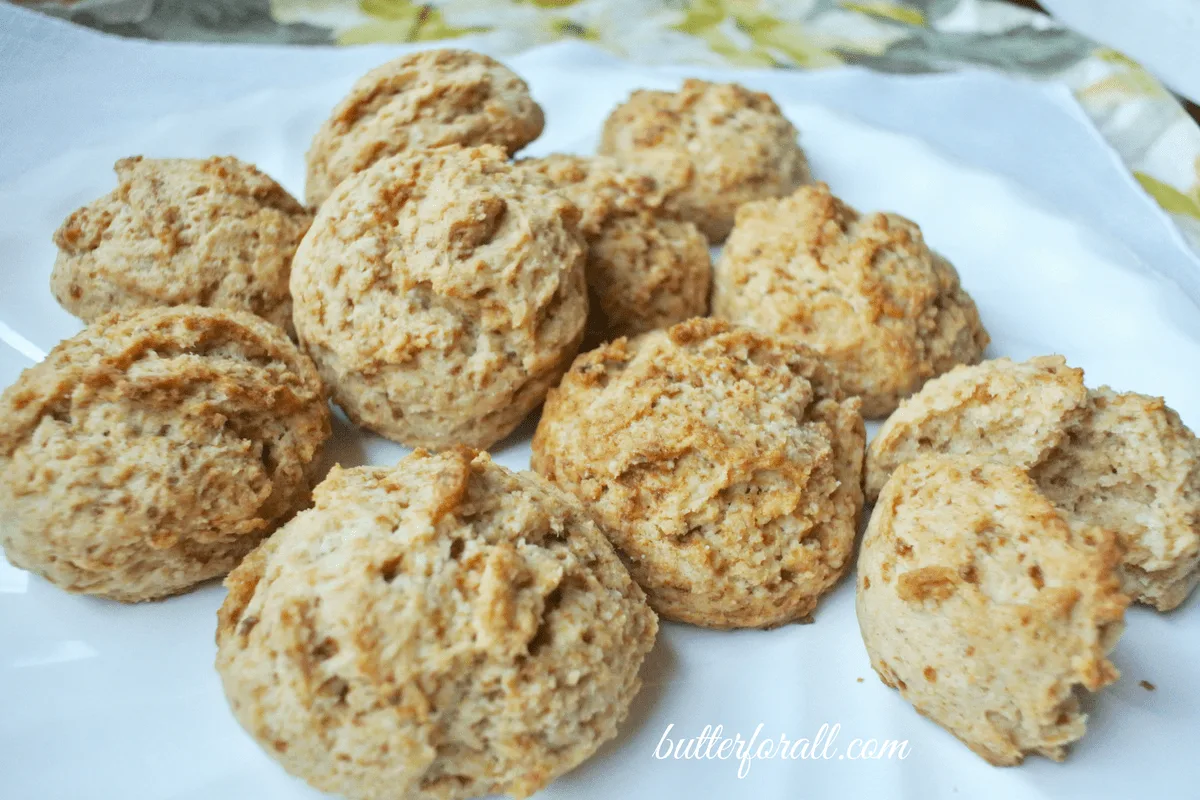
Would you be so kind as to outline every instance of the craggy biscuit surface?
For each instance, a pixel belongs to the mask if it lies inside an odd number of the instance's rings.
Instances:
[[[219,613],[217,667],[235,717],[286,770],[321,790],[352,798],[467,798],[496,793],[525,798],[583,761],[615,734],[640,686],[638,671],[656,636],[657,618],[601,533],[576,501],[530,473],[515,474],[463,449],[433,455],[419,450],[393,467],[336,468],[315,491],[315,507],[296,516],[227,578],[229,594]]]
[[[579,210],[537,176],[512,168],[500,148],[448,148],[386,158],[341,184],[321,209],[296,256],[292,278],[295,326],[301,342],[333,389],[335,399],[354,422],[406,445],[440,448],[456,444],[484,448],[504,437],[536,406],[569,365],[582,339],[588,308],[584,269],[586,246],[578,230]]]
[[[794,338],[823,354],[837,370],[845,393],[863,397],[863,414],[869,418],[886,416],[927,380],[960,364],[978,362],[989,340],[974,303],[962,287],[954,267],[927,247],[917,224],[895,214],[875,213],[862,215],[832,195],[824,183],[802,188],[790,197],[747,204],[738,211],[737,223],[714,269],[713,315]]]
[[[441,49],[409,54],[373,69],[357,81],[315,135],[307,155],[306,201],[318,207],[341,181],[387,156],[450,145],[498,145],[510,155],[538,137],[544,129],[543,111],[534,101],[524,80],[489,56],[463,50]]]
[[[612,540],[657,612],[669,618],[715,628],[772,626],[805,618],[844,572],[850,561],[862,501],[861,474],[864,428],[857,400],[840,400],[835,380],[817,357],[791,343],[714,320],[696,319],[630,340],[620,339],[580,356],[548,399],[533,442],[532,468],[580,498]]]
[[[707,313],[711,268],[707,238],[691,223],[677,219],[663,207],[663,198],[653,178],[624,170],[615,160],[602,157],[591,158],[559,154],[517,162],[518,168],[534,171],[550,180],[582,213],[580,228],[588,244],[587,277],[591,301],[590,327],[602,341],[658,329]]]
[[[1133,393],[1117,393],[1106,387],[1088,391],[1082,371],[1067,366],[1062,356],[1046,356],[1019,363],[1003,358],[960,367],[928,383],[888,418],[867,450],[867,499],[873,499],[900,464],[930,453],[986,457],[1029,470],[1043,493],[1056,505],[1087,523],[1115,532],[1124,552],[1120,570],[1125,594],[1165,612],[1179,605],[1200,581],[1200,442],[1162,399]]]
[[[899,691],[923,715],[939,723],[993,765],[1014,765],[1031,752],[1062,761],[1068,745],[1084,735],[1086,722],[1075,693],[1078,687],[1095,692],[1119,676],[1107,657],[1121,633],[1126,599],[1120,592],[1115,568],[1120,556],[1112,535],[1101,529],[1085,526],[1056,510],[1022,469],[994,462],[931,455],[900,466],[884,488],[870,520],[857,563],[857,615],[871,663],[883,682]]]
[[[13,565],[38,573],[63,589],[131,602],[171,595],[227,572],[266,535],[307,501],[320,450],[330,431],[329,413],[318,372],[279,328],[251,314],[188,306],[109,314],[53,349],[43,361],[25,371],[0,397],[0,542]]]
[[[1085,416],[1067,430],[1067,435],[1031,473],[1050,501],[1089,522],[1116,532],[1124,552],[1121,565],[1122,589],[1134,599],[1163,611],[1178,607],[1200,581],[1200,442],[1161,398],[1131,393],[1118,393],[1105,386],[1090,392]]]
[[[138,156],[115,162],[119,188],[72,213],[53,236],[59,251],[51,277],[51,289],[59,304],[87,323],[111,311],[189,304],[250,311],[291,332],[291,304],[288,286],[292,257],[311,222],[311,215],[275,181],[251,165],[228,156],[199,159],[149,159]]]
[[[902,402],[897,410],[888,417],[868,447],[866,466],[866,498],[873,502],[892,472],[901,464],[916,457],[931,454],[989,456],[1027,469],[1041,462],[1050,450],[1066,438],[1068,427],[1083,418],[1089,398],[1082,370],[1069,367],[1062,356],[1044,356],[1017,363],[1005,357],[959,367],[925,384],[921,391]]]
[[[735,84],[716,84],[689,78],[678,92],[639,90],[610,114],[604,125],[599,151],[655,178],[665,192],[668,207],[695,224],[714,243],[724,240],[733,226],[736,209],[747,201],[784,196],[810,180],[807,160],[797,141],[797,132],[770,97]]]

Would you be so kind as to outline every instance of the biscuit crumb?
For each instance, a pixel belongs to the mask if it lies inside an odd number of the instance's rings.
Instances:
[[[897,466],[925,454],[984,457],[1029,470],[1040,491],[1057,508],[1084,524],[1116,532],[1124,554],[1120,570],[1124,594],[1164,612],[1180,605],[1200,581],[1200,442],[1162,398],[1085,387],[1083,370],[1069,367],[1061,356],[1041,356],[1019,363],[1004,357],[958,368],[930,381],[888,418],[868,448],[865,489],[868,500],[876,497]],[[1040,565],[1031,562],[1026,571],[1030,582],[1039,590],[1046,586]]]
[[[998,462],[961,456],[924,456],[901,465],[884,486],[860,547],[856,608],[863,639],[875,671],[926,716],[945,727],[993,765],[1013,765],[1032,752],[1061,761],[1069,744],[1084,735],[1086,718],[1076,697],[1081,689],[1096,691],[1116,680],[1117,672],[1107,657],[1121,633],[1127,597],[1121,593],[1117,570],[1119,551],[1113,534],[1100,528],[1088,528],[1055,509],[1024,469]],[[912,548],[893,584],[874,580],[875,589],[864,591],[865,579],[880,577],[900,540]],[[988,531],[986,536],[963,535],[965,531]],[[1036,581],[1027,565],[1037,563]]]

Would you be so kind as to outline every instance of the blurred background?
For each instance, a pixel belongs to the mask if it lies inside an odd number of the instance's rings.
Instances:
[[[812,0],[444,0],[427,4],[405,0],[18,0],[17,5],[116,36],[155,41],[255,44],[278,46],[333,46],[466,40],[485,43],[489,52],[504,54],[563,39],[583,40],[630,60],[653,63],[690,63],[789,69],[817,69],[847,64],[896,73],[925,73],[975,68],[993,70],[1021,78],[1065,84],[1143,187],[1170,213],[1193,244],[1200,245],[1200,100],[1200,59],[1193,56],[1200,34],[1200,0]]]

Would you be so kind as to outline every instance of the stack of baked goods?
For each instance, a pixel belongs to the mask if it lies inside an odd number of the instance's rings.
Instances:
[[[678,92],[637,91],[607,117],[598,154],[513,158],[542,132],[545,117],[522,79],[494,60],[468,51],[434,50],[403,57],[363,76],[317,132],[307,157],[306,207],[260,171],[233,158],[120,160],[117,190],[70,215],[56,234],[53,296],[89,325],[23,374],[0,398],[0,540],[10,561],[65,589],[130,602],[166,597],[225,574],[228,594],[219,614],[217,667],[235,718],[287,770],[320,789],[354,798],[527,796],[582,762],[615,734],[639,688],[638,673],[662,618],[710,628],[766,628],[810,619],[852,564],[865,499],[875,503],[858,558],[858,617],[870,659],[884,681],[994,764],[1014,764],[1031,751],[1059,759],[1085,729],[1076,689],[1098,690],[1117,676],[1108,659],[1130,598],[1165,611],[1180,604],[1200,577],[1200,444],[1161,399],[1086,387],[1061,358],[981,361],[990,339],[955,269],[904,216],[856,211],[813,178],[796,130],[767,94],[689,79]],[[416,450],[393,467],[319,468],[330,425],[329,398],[356,425]],[[541,407],[529,472],[512,473],[484,453]],[[887,419],[868,448],[864,419]]]

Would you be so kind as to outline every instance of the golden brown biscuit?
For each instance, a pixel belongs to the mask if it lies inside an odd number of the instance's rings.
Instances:
[[[1115,568],[1120,556],[1112,535],[1060,514],[1021,468],[962,457],[929,456],[905,463],[888,480],[868,525],[858,562],[857,615],[872,665],[884,683],[898,690],[923,715],[940,724],[993,765],[1018,765],[1029,752],[1062,761],[1068,745],[1084,735],[1087,716],[1081,712],[1076,692],[1080,687],[1095,692],[1119,676],[1106,657],[1120,636],[1127,599],[1121,594]]]
[[[341,181],[389,155],[451,145],[474,146],[493,144],[511,154],[540,136],[544,125],[543,111],[534,101],[525,82],[508,68],[488,56],[464,50],[440,49],[408,54],[374,69],[359,79],[317,132],[307,154],[306,199],[310,206],[318,207]]]
[[[711,266],[707,240],[694,224],[676,219],[662,207],[663,199],[653,178],[621,169],[616,160],[557,154],[518,162],[516,166],[543,175],[582,211],[580,229],[588,243],[587,277],[591,303],[590,327],[602,341],[665,327],[707,313]]]
[[[1089,524],[1113,531],[1124,549],[1121,571],[1123,591],[1135,600],[1165,611],[1177,607],[1200,581],[1200,443],[1162,399],[1136,394],[1119,394],[1106,387],[1090,391],[1084,387],[1082,370],[1069,368],[1061,356],[1047,356],[1017,364],[1005,358],[958,368],[926,384],[886,421],[867,451],[867,497],[873,498],[898,466],[919,456],[934,453],[984,456],[1029,470],[1043,493],[1055,504]]]
[[[258,315],[291,332],[291,304],[288,285],[292,256],[311,222],[311,215],[275,181],[254,167],[229,156],[200,159],[149,159],[138,156],[119,160],[114,167],[120,184],[113,192],[72,213],[53,236],[59,251],[51,278],[51,289],[59,304],[87,323],[111,311],[190,304],[247,311]]]
[[[696,319],[630,340],[620,339],[579,357],[559,386],[550,393],[532,445],[531,466],[541,474],[580,497],[621,553],[655,610],[669,618],[713,628],[774,626],[806,617],[848,567],[862,503],[861,474],[864,428],[857,399],[841,400],[832,374],[816,356],[792,343],[713,320]]]
[[[738,211],[736,226],[713,272],[713,315],[797,339],[825,356],[838,372],[845,393],[863,397],[863,414],[869,418],[887,416],[904,397],[918,390],[925,381],[960,364],[978,362],[989,340],[973,301],[961,286],[955,268],[927,247],[917,225],[899,215],[880,213],[862,215],[832,195],[825,183],[802,188],[790,197],[747,204]]]
[[[723,241],[733,227],[735,210],[746,201],[785,196],[810,179],[807,160],[797,141],[797,131],[770,97],[735,84],[716,84],[689,78],[678,92],[639,90],[610,114],[604,125],[599,152],[614,157],[630,167],[655,177],[666,194],[668,208],[696,224],[712,243]]]
[[[985,456],[1026,468],[1034,466],[1067,437],[1067,428],[1084,417],[1088,399],[1082,370],[1069,367],[1062,356],[1041,356],[1019,364],[1007,358],[988,360],[976,365],[960,366],[926,383],[920,391],[902,402],[897,410],[885,421],[868,447],[866,463],[866,497],[873,502],[893,471],[904,462],[932,453]]]
[[[0,542],[13,565],[35,572],[65,590],[132,602],[172,595],[228,571],[265,536],[306,502],[330,421],[323,386],[312,364],[277,327],[247,313],[187,306],[109,314],[60,344],[0,396]]]
[[[458,443],[484,449],[505,436],[540,402],[574,357],[585,327],[588,306],[584,270],[586,246],[578,230],[579,210],[534,174],[512,168],[501,149],[449,147],[387,158],[342,183],[321,209],[296,256],[291,285],[297,334],[345,411],[356,423],[406,445],[442,448]]]
[[[322,790],[353,798],[453,799],[501,793],[525,798],[586,759],[615,734],[640,686],[638,671],[656,636],[657,618],[601,533],[575,500],[530,473],[513,474],[486,457],[457,449],[434,456],[419,450],[393,467],[335,468],[315,492],[315,507],[298,515],[228,577],[229,595],[219,612],[217,668],[237,721],[287,770]]]

